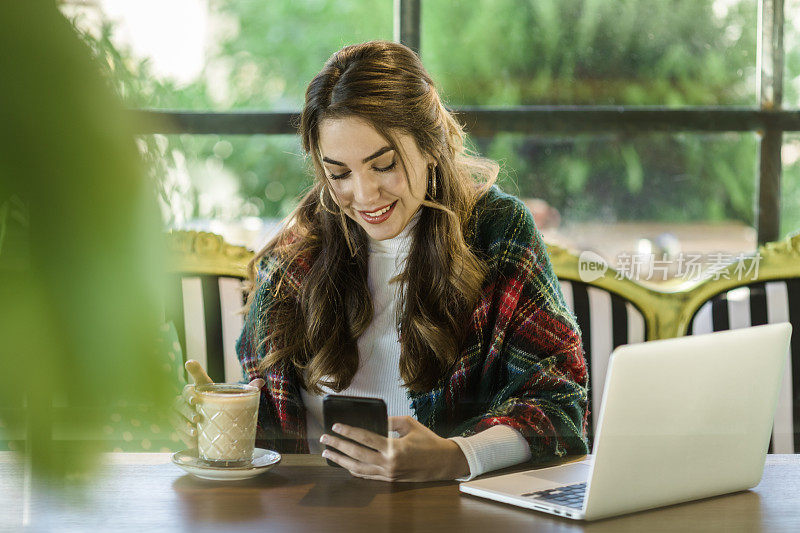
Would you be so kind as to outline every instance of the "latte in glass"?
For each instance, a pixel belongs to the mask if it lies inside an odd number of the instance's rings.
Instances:
[[[197,426],[198,444],[198,457],[213,466],[242,466],[250,463],[253,457],[260,392],[257,388],[249,385],[237,384],[212,383],[195,387],[197,401],[196,408],[200,416]]]

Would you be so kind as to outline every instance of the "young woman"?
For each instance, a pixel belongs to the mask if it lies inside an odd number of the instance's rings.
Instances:
[[[524,461],[544,461],[568,454],[586,453],[587,374],[578,327],[563,298],[540,235],[524,203],[493,185],[499,169],[495,163],[466,153],[462,128],[444,106],[419,58],[407,46],[377,40],[344,48],[333,55],[307,88],[300,128],[303,147],[313,163],[316,182],[275,238],[254,258],[246,322],[236,350],[250,380],[264,379],[256,446],[294,453],[321,451],[326,444],[337,450],[322,453],[360,478],[403,481],[467,478]],[[322,434],[322,396],[328,392],[383,398],[389,409],[391,439],[345,425],[332,434]]]

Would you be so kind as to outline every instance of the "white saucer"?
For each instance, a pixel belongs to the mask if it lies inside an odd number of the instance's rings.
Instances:
[[[240,480],[254,477],[267,471],[282,460],[278,452],[255,447],[253,461],[248,465],[237,467],[227,467],[209,466],[199,459],[196,449],[181,450],[172,455],[172,462],[190,474],[199,478],[210,480]]]

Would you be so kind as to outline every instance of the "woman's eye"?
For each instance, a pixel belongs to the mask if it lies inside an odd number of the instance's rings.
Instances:
[[[394,159],[388,166],[384,167],[378,167],[376,166],[372,168],[379,172],[386,172],[390,171],[395,168],[397,159]],[[350,174],[350,170],[341,174],[336,174],[329,172],[330,178],[334,180],[342,179],[346,177]]]
[[[330,173],[330,178],[335,180],[344,178],[345,177],[349,174],[349,171],[342,174],[336,174]]]
[[[385,167],[373,167],[376,171],[383,172],[387,172],[391,170],[395,167],[396,163],[396,159],[394,160],[393,160],[391,164]]]

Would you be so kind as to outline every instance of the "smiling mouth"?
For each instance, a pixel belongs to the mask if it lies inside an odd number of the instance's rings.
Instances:
[[[394,208],[397,204],[398,200],[393,203],[371,212],[363,211],[357,211],[367,223],[374,224],[379,224],[387,220],[392,215]]]
[[[361,213],[367,216],[374,218],[378,217],[388,211],[395,204],[393,203],[385,206],[375,211],[370,212],[366,211],[358,211]]]

